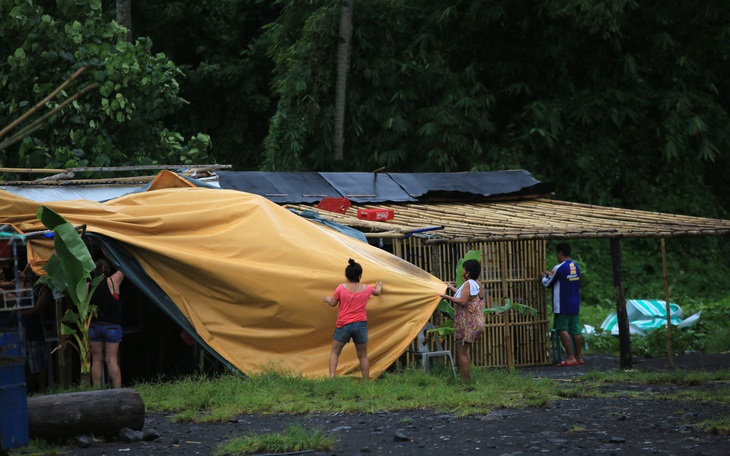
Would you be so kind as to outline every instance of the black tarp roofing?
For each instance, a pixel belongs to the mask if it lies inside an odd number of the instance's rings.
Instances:
[[[340,193],[327,182],[319,173],[313,172],[234,172],[224,171],[218,173],[220,187],[226,189],[233,189],[263,196],[276,203],[315,203],[326,197],[341,197]]]
[[[406,191],[391,178],[389,174],[381,173],[366,173],[362,172],[340,173],[333,173],[320,173],[323,177],[328,182],[344,197],[355,203],[375,203],[388,201],[391,202],[413,202],[418,201],[414,198],[410,197]]]
[[[534,178],[531,173],[523,170],[511,170],[509,171],[446,173],[390,173],[390,177],[412,197],[419,198],[426,196],[442,195],[449,192],[454,192],[482,196],[509,196],[519,194],[544,194],[551,193],[555,186],[551,183],[543,183]]]
[[[537,180],[529,172],[523,170],[452,173],[410,173],[312,172],[297,173],[287,172],[242,172],[218,171],[220,188],[233,189],[263,196],[277,203],[303,204],[316,203],[327,197],[344,197],[357,204],[389,202],[415,202],[430,198],[493,197],[552,193],[554,187],[554,183],[544,183]]]

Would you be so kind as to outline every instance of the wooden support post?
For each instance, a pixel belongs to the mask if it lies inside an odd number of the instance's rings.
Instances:
[[[505,341],[505,354],[508,368],[510,372],[514,370],[514,360],[510,321],[510,311],[502,312],[502,319]],[[507,275],[507,263],[506,259],[507,251],[507,242],[500,242],[501,251],[500,255],[501,267],[501,282],[503,299],[502,300],[502,305],[506,304],[506,300],[509,299]]]
[[[631,340],[623,285],[620,240],[612,238],[610,242],[612,265],[618,325],[619,329],[620,369],[631,369],[633,366],[633,358],[631,352]]]
[[[63,316],[63,299],[61,295],[55,299],[55,310],[56,322],[55,320],[56,338],[57,342],[60,346],[55,352],[56,358],[58,362],[58,380],[60,385],[64,388],[70,388],[72,381],[72,374],[71,370],[72,362],[69,355],[69,351],[64,346],[60,345],[61,341],[61,320]]]
[[[433,245],[424,246],[424,248],[428,248],[430,252],[430,261],[431,265],[430,272],[432,276],[438,277],[444,280],[440,273],[440,263],[439,246],[432,244]]]
[[[665,303],[667,315],[666,314],[667,322],[667,348],[668,350],[667,355],[668,365],[670,368],[674,368],[672,341],[671,311],[669,293],[668,289],[667,268],[666,254],[665,239],[662,237],[661,242],[663,272],[663,280],[665,296]]]

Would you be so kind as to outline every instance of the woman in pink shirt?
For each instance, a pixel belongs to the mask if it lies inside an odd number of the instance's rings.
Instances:
[[[367,345],[368,337],[366,307],[370,296],[378,296],[382,293],[383,282],[379,281],[373,286],[360,284],[362,273],[362,266],[350,258],[345,271],[345,276],[349,282],[338,285],[332,296],[325,296],[322,301],[333,307],[340,304],[329,362],[329,377],[335,377],[339,357],[345,345],[352,339],[355,345],[363,378],[369,380],[369,361],[367,357]]]

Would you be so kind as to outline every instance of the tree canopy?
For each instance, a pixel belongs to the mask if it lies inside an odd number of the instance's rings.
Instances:
[[[5,56],[0,63],[0,124],[5,126],[44,99],[80,68],[88,68],[42,108],[38,116],[58,106],[77,92],[94,85],[87,93],[47,119],[47,124],[25,136],[20,142],[9,145],[7,141],[23,127],[7,133],[5,146],[0,151],[0,163],[7,167],[55,168],[165,163],[201,163],[206,160],[209,138],[200,133],[187,140],[179,133],[165,128],[165,117],[186,103],[179,95],[180,70],[164,54],[154,53],[151,40],[143,37],[131,43],[125,41],[125,30],[112,21],[105,18],[100,0],[77,1],[61,0],[54,3],[23,0],[10,0],[0,3],[0,55]]]
[[[558,192],[581,201],[668,210],[682,207],[694,213],[721,215],[709,193],[727,203],[727,188],[717,170],[728,164],[725,151],[730,145],[728,81],[725,77],[730,31],[730,5],[717,1],[705,2],[701,7],[680,1],[658,2],[564,0],[532,3],[497,1],[456,2],[435,0],[418,3],[386,0],[355,3],[350,82],[348,89],[345,164],[339,165],[330,160],[338,9],[338,1],[285,2],[280,17],[266,29],[275,71],[272,87],[277,103],[266,140],[265,170],[371,170],[383,166],[392,171],[457,171],[525,168],[545,179],[558,181]],[[681,204],[675,197],[682,188]]]

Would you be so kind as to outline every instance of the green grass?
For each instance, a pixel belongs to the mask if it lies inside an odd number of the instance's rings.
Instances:
[[[192,377],[172,383],[161,382],[140,384],[135,387],[142,396],[148,410],[176,412],[173,419],[180,421],[222,422],[242,413],[273,413],[354,412],[372,413],[381,410],[405,410],[429,408],[458,415],[485,414],[496,408],[510,408],[543,406],[558,398],[559,385],[549,380],[529,378],[518,374],[499,370],[474,370],[472,382],[468,384],[455,380],[445,371],[440,375],[428,375],[419,370],[408,370],[395,374],[386,374],[376,381],[362,382],[348,378],[312,379],[279,371],[271,371],[245,378],[227,374],[212,378]]]
[[[31,439],[27,446],[22,448],[12,449],[7,453],[11,456],[64,456],[68,453],[56,444],[51,443],[41,440]]]
[[[298,452],[307,450],[324,451],[332,449],[336,440],[333,436],[329,436],[319,430],[310,431],[299,425],[291,425],[281,433],[272,433],[247,435],[234,438],[220,445],[215,452],[216,456],[239,455],[254,453],[285,453]]]
[[[487,414],[496,409],[546,406],[559,398],[602,396],[628,393],[602,393],[602,387],[617,383],[645,385],[692,387],[711,383],[719,385],[710,397],[705,393],[679,389],[670,396],[636,392],[636,397],[661,400],[702,400],[725,404],[730,402],[730,388],[723,388],[724,383],[730,382],[730,370],[714,372],[679,371],[671,372],[614,371],[604,372],[592,371],[578,379],[560,382],[548,379],[539,379],[495,369],[473,369],[473,381],[467,384],[452,378],[446,370],[437,376],[410,369],[396,374],[386,374],[378,380],[364,383],[350,378],[312,379],[277,371],[268,372],[244,379],[233,375],[224,375],[212,378],[192,377],[172,383],[158,382],[137,385],[148,410],[174,412],[173,420],[184,421],[217,422],[229,420],[242,413],[252,414],[338,412],[352,412],[371,413],[382,410],[401,411],[417,409],[430,409],[462,416],[473,414]]]
[[[626,397],[634,399],[651,400],[680,401],[708,402],[726,405],[730,404],[730,387],[725,386],[730,383],[730,370],[723,370],[716,372],[689,372],[685,371],[667,372],[644,372],[633,370],[628,371],[590,372],[582,377],[580,381],[565,384],[559,396],[567,398],[606,397]],[[605,392],[602,388],[616,383],[648,386],[652,385],[657,386],[693,387],[716,384],[720,386],[711,392],[691,389],[677,389],[670,393],[627,389]]]
[[[647,372],[636,370],[614,370],[602,372],[596,371],[592,371],[585,374],[582,378],[586,382],[599,384],[622,383],[636,383],[644,385],[663,385],[686,386],[695,386],[713,382],[725,382],[730,381],[730,370],[725,369],[714,372],[694,371],[677,370],[670,372]]]
[[[723,435],[730,435],[730,417],[725,417],[719,420],[708,420],[698,424],[698,428],[699,427],[705,430],[714,434]]]

